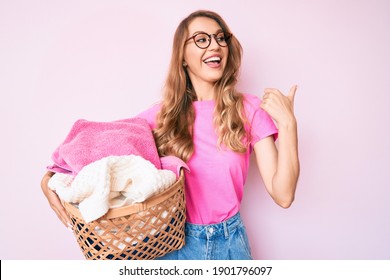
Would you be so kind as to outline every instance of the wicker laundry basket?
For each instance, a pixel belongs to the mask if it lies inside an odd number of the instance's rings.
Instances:
[[[184,244],[185,207],[184,184],[184,175],[182,171],[179,179],[171,186],[164,191],[150,198],[143,202],[119,208],[111,209],[102,217],[89,223],[85,223],[77,207],[69,203],[63,202],[65,208],[72,221],[73,231],[76,237],[78,244],[82,251],[86,259],[101,260],[113,259],[120,260],[147,260],[162,256],[174,250],[180,249]]]

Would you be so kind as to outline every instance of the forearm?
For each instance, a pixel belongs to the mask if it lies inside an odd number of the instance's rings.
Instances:
[[[62,205],[60,200],[55,192],[50,189],[48,185],[48,182],[50,179],[54,174],[54,173],[49,171],[45,173],[41,181],[41,188],[49,203],[51,208],[55,211],[56,214],[63,224],[69,228],[71,228],[71,221]]]
[[[290,206],[294,199],[297,182],[299,176],[300,168],[298,154],[298,147],[297,124],[295,119],[288,123],[288,125],[279,126],[279,134],[278,139],[279,142],[277,164],[277,168],[272,180],[272,193],[275,201],[282,207],[287,208]]]
[[[49,171],[47,172],[46,172],[42,178],[41,183],[41,187],[45,195],[46,195],[49,188],[48,186],[48,182],[50,179],[54,174],[53,172]]]

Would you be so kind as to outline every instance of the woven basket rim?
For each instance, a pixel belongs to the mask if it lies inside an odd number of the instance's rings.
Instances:
[[[98,219],[111,219],[124,216],[129,215],[143,211],[157,205],[168,198],[175,194],[180,187],[183,182],[184,178],[184,173],[183,169],[181,169],[179,178],[172,185],[162,192],[158,194],[153,196],[142,202],[117,208],[109,209],[107,213]],[[62,201],[64,208],[70,213],[78,218],[83,219],[82,215],[78,208],[74,205],[68,202]]]

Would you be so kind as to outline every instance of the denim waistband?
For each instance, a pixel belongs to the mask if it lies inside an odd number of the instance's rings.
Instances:
[[[227,239],[232,232],[239,226],[242,226],[242,222],[241,217],[239,212],[227,220],[220,223],[205,225],[200,225],[196,224],[186,223],[185,231],[186,235],[201,238],[208,239],[219,236],[223,236]]]

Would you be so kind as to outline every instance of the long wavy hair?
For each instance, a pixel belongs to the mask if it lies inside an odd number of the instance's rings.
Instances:
[[[194,12],[184,19],[181,22],[177,28],[174,36],[171,60],[165,84],[163,98],[160,111],[157,117],[157,125],[154,134],[160,156],[170,155],[174,155],[187,162],[194,151],[193,139],[192,139],[195,114],[192,102],[198,99],[184,65],[183,67],[184,56],[185,40],[189,37],[188,26],[195,18],[202,17],[206,17],[215,20],[220,26],[224,32],[232,33],[225,22],[217,13],[204,10]],[[238,40],[233,35],[228,46],[229,49],[227,63],[222,78],[215,83],[215,91],[216,95],[214,97],[216,104],[214,111],[214,124],[218,137],[218,146],[224,145],[234,151],[242,153],[246,151],[249,137],[246,132],[245,127],[246,120],[244,111],[243,100],[243,96],[237,92],[235,88],[241,63],[242,52],[242,48]]]

